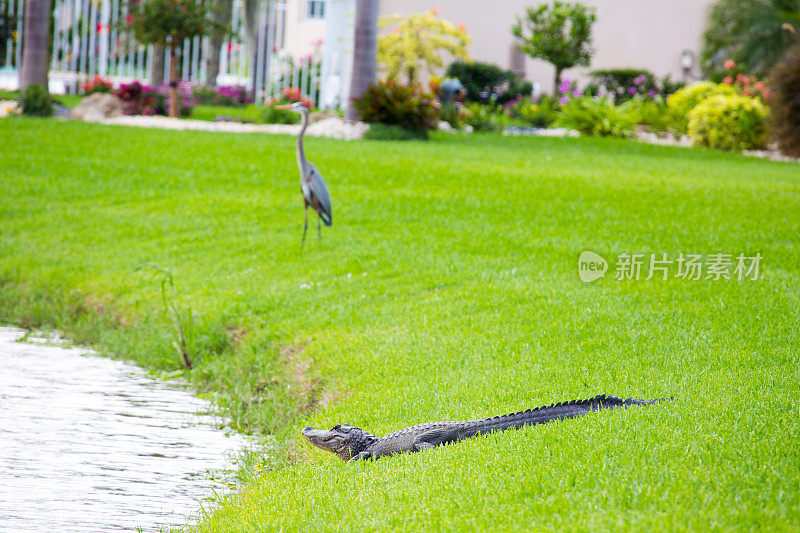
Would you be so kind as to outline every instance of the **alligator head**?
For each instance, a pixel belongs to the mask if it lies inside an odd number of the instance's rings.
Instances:
[[[356,427],[344,424],[334,426],[331,430],[318,430],[311,427],[307,427],[300,432],[312,445],[335,454],[340,458],[346,461],[357,455],[376,441],[376,437]]]

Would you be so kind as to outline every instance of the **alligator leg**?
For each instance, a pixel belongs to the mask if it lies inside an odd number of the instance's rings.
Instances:
[[[451,428],[442,428],[432,430],[417,436],[414,440],[413,446],[414,450],[412,451],[421,451],[429,449],[439,445],[452,443],[458,441],[459,434],[457,429]]]
[[[368,451],[363,451],[358,454],[352,457],[349,461],[350,462],[354,462],[360,460],[373,459],[373,457],[372,452]]]

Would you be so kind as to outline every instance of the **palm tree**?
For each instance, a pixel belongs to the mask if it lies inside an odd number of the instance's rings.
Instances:
[[[785,50],[800,38],[800,0],[720,0],[711,9],[703,39],[702,63],[705,71],[721,71],[725,61],[731,60],[744,67],[752,74],[765,75]]]
[[[247,56],[250,60],[250,64],[252,69],[251,84],[250,90],[254,99],[256,96],[256,89],[257,85],[256,74],[258,35],[258,28],[261,0],[244,0],[244,18],[245,30],[246,48]]]
[[[230,30],[232,16],[233,0],[214,0],[212,15],[222,31],[215,32],[210,36],[209,43],[209,51],[207,67],[207,85],[212,86],[216,86],[216,81],[219,71],[220,51],[226,35]]]
[[[20,89],[24,89],[31,85],[41,85],[46,91],[48,88],[49,38],[50,34],[51,0],[27,0],[25,17],[23,51],[20,78]]]
[[[353,104],[353,100],[361,97],[375,80],[377,72],[377,38],[378,0],[357,0],[354,39],[353,64],[349,94],[346,110],[346,120],[351,121],[358,120],[358,110]]]

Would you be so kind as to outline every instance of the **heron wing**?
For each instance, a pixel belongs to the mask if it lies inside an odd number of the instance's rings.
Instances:
[[[318,170],[312,163],[307,162],[307,184],[311,192],[319,205],[319,216],[328,227],[332,222],[332,208],[330,195],[326,183]]]

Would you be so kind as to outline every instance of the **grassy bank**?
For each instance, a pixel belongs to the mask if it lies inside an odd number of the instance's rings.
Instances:
[[[742,528],[793,529],[800,527],[798,312],[800,306],[799,167],[726,154],[593,139],[509,139],[498,136],[440,137],[429,143],[347,142],[310,138],[306,152],[328,180],[334,201],[334,226],[300,247],[302,216],[292,137],[145,130],[25,119],[0,120],[0,320],[31,326],[53,324],[79,339],[165,371],[179,368],[167,316],[162,313],[158,278],[133,268],[148,261],[172,269],[183,307],[193,309],[191,378],[225,410],[238,428],[276,434],[290,444],[290,466],[265,472],[199,526],[203,530],[404,528],[418,530],[479,528],[685,529]],[[602,392],[644,398],[674,395],[679,401],[653,408],[606,413],[518,432],[493,435],[429,452],[350,466],[300,441],[298,428],[348,422],[379,434],[418,422],[499,414]],[[762,280],[690,280],[677,278],[630,281],[614,281],[616,256],[622,253],[762,254]],[[582,250],[593,250],[613,263],[605,278],[587,285],[578,279],[577,258]]]

